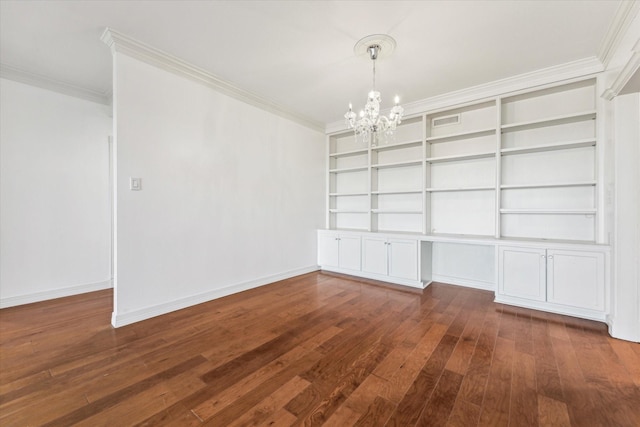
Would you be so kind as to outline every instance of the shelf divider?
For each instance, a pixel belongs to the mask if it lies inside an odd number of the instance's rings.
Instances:
[[[455,133],[439,136],[435,136],[426,138],[427,143],[439,143],[446,142],[449,140],[482,136],[490,135],[496,132],[496,128],[486,128],[477,130]]]
[[[496,187],[490,186],[479,186],[475,187],[454,187],[444,188],[446,187],[440,188],[426,188],[426,192],[432,193],[439,192],[452,192],[475,191],[494,191]]]
[[[575,187],[580,187],[593,186],[597,185],[595,181],[584,181],[580,182],[563,182],[553,183],[531,184],[504,184],[499,187],[504,190],[513,189],[525,189],[548,188]]]
[[[431,157],[426,159],[426,163],[436,163],[456,161],[471,160],[476,159],[487,158],[491,158],[495,156],[495,151],[489,152],[475,153],[469,154],[455,155],[435,157]]]
[[[562,115],[527,121],[505,124],[501,126],[501,131],[515,131],[523,129],[523,128],[530,129],[558,124],[570,123],[595,119],[596,117],[596,110],[591,110],[570,114]]]
[[[508,155],[522,154],[570,149],[589,147],[596,145],[596,138],[588,138],[588,139],[569,141],[561,143],[546,144],[528,147],[506,148],[501,149],[501,153],[503,156]]]
[[[582,209],[511,209],[503,208],[499,210],[501,214],[548,214],[571,215],[592,215],[596,214],[596,208]]]

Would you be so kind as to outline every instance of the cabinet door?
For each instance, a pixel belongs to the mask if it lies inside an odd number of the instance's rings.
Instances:
[[[546,251],[542,249],[514,247],[499,247],[499,290],[502,294],[510,296],[542,301],[546,301]]]
[[[605,276],[604,267],[605,269],[604,254],[600,252],[590,252],[559,250],[547,250],[547,257],[547,301],[555,303],[589,309],[604,310]]]
[[[418,242],[415,240],[406,240],[390,239],[388,242],[389,249],[388,253],[389,259],[389,275],[395,277],[413,280],[418,280]]]
[[[366,272],[384,275],[387,275],[388,271],[388,261],[387,240],[383,238],[368,237],[364,237],[362,241],[362,270]]]
[[[339,263],[339,244],[338,235],[334,233],[318,233],[318,264],[321,266],[331,266],[338,267]]]
[[[347,236],[341,235],[339,238],[339,249],[338,254],[339,258],[338,263],[339,267],[359,271],[361,270],[361,245],[359,236]]]

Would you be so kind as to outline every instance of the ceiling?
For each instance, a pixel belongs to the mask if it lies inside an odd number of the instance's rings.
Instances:
[[[377,86],[387,107],[396,93],[406,103],[549,67],[600,55],[621,1],[238,1],[78,1],[70,0],[24,1],[0,0],[0,61],[3,65],[101,93],[109,93],[111,89],[111,53],[100,40],[101,33],[108,27],[201,68],[234,85],[318,123],[324,124],[340,120],[349,102],[360,109],[371,86],[371,62],[366,57],[354,55],[353,47],[359,39],[372,34],[390,34],[398,44],[392,55],[377,62]]]

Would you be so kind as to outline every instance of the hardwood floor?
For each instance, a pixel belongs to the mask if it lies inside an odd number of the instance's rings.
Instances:
[[[19,307],[0,310],[0,426],[136,425],[151,426],[321,425],[338,426],[485,426],[640,426],[640,345],[609,338],[604,324],[495,304],[490,292],[434,283],[423,291],[409,292],[320,273],[312,273],[117,329],[110,327],[112,291],[103,291]]]

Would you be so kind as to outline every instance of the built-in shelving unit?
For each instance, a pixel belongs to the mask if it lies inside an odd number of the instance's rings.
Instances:
[[[497,302],[602,321],[608,317],[607,300],[609,249],[604,243],[605,233],[597,227],[603,223],[603,148],[599,140],[606,134],[597,126],[602,119],[597,101],[597,78],[588,78],[495,97],[435,111],[429,111],[404,122],[388,144],[369,147],[357,141],[351,133],[329,136],[328,207],[327,230],[319,230],[319,264],[323,269],[404,285],[422,288],[434,280],[496,291]]]
[[[596,122],[596,96],[594,79],[522,94],[501,98],[501,130],[502,134],[500,196],[500,237],[579,240],[584,241],[596,241],[596,145],[597,141]]]
[[[328,201],[327,229],[470,236],[500,239],[529,239],[595,242],[597,234],[598,196],[597,154],[598,134],[597,129],[596,80],[591,78],[529,91],[509,94],[414,116],[404,121],[388,143],[368,147],[350,132],[329,136]]]
[[[329,157],[328,186],[328,210],[329,220],[328,227],[333,229],[369,231],[370,199],[370,190],[368,181],[369,169],[369,148],[356,143],[348,134],[331,138]]]
[[[490,100],[464,106],[450,110],[428,114],[425,118],[426,135],[425,200],[426,208],[430,214],[425,220],[425,230],[431,234],[450,234],[488,236],[495,236],[496,137],[497,133],[496,100]],[[446,119],[452,117],[456,120]]]

